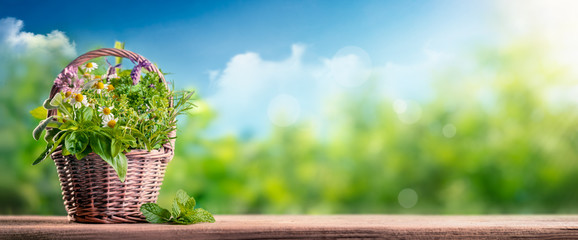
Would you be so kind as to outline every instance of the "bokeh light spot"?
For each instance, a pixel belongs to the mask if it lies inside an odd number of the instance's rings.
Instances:
[[[397,113],[399,120],[406,124],[411,124],[415,123],[420,120],[422,112],[420,105],[412,101],[407,101],[399,99],[398,99],[394,101],[393,106],[395,112]]]
[[[400,205],[405,208],[411,208],[415,206],[417,204],[418,200],[418,195],[416,191],[410,188],[406,188],[406,189],[401,190],[398,195],[398,200]]]
[[[456,127],[452,124],[446,124],[442,129],[442,131],[443,135],[447,138],[451,138],[454,137],[457,131]]]
[[[406,110],[407,109],[407,105],[404,101],[400,99],[396,99],[393,104],[394,110],[395,112],[399,114],[403,114]]]

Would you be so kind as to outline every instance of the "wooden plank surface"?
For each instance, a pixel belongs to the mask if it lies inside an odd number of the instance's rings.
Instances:
[[[158,224],[87,224],[69,223],[66,217],[28,216],[0,216],[0,239],[76,239],[80,238],[119,239],[189,239],[193,238],[214,239],[275,239],[298,238],[438,238],[446,239],[455,238],[578,238],[578,215],[549,216],[533,215],[491,216],[432,216],[410,215],[340,215],[318,216],[288,215],[216,215],[216,223],[205,223],[185,226]]]

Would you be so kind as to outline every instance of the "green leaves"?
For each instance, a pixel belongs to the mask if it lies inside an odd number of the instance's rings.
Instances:
[[[51,100],[49,99],[46,100],[43,105],[46,109],[55,109],[62,104],[63,100],[62,95],[60,94],[56,94]]]
[[[46,118],[48,112],[46,108],[42,106],[40,106],[30,111],[30,114],[35,118],[39,120],[42,120]]]
[[[182,190],[178,190],[173,203],[173,207],[171,212],[161,207],[155,203],[151,203],[143,204],[140,209],[143,214],[150,223],[164,223],[169,222],[175,224],[192,224],[204,222],[213,223],[215,220],[211,213],[201,208],[193,209],[196,203],[195,200]]]
[[[114,168],[118,175],[121,182],[125,181],[127,171],[128,161],[126,157],[123,153],[119,153],[119,154],[113,157],[112,161],[104,160],[108,163]]]
[[[194,199],[195,198],[190,198],[187,194],[187,193],[182,190],[178,190],[175,198],[173,202],[172,213],[174,217],[175,215],[175,221],[180,222],[186,222],[191,221],[190,219],[194,213],[193,210],[196,203]]]
[[[93,117],[93,109],[88,107],[83,107],[79,109],[77,116],[77,121],[86,122],[91,121]]]
[[[87,146],[89,142],[89,138],[85,132],[78,131],[74,131],[66,137],[65,141],[65,145],[67,149],[71,154],[75,154],[83,152]]]
[[[57,122],[52,120],[52,117],[49,117],[47,118],[39,123],[39,124],[33,131],[33,137],[35,140],[39,140],[42,133],[42,131],[44,131],[50,122],[51,123]]]
[[[92,152],[98,155],[116,171],[121,181],[125,181],[128,161],[124,153],[133,149],[141,149],[145,148],[150,151],[159,148],[169,140],[169,134],[177,127],[175,118],[191,96],[180,97],[164,86],[157,73],[149,72],[143,75],[139,85],[132,86],[131,70],[117,71],[118,78],[108,79],[110,85],[105,89],[95,84],[103,80],[90,80],[86,79],[83,88],[72,91],[72,95],[61,92],[44,101],[42,106],[30,111],[31,116],[42,120],[33,132],[33,137],[38,140],[41,136],[43,131],[47,130],[44,138],[49,145],[34,162],[36,164],[47,158],[57,147],[62,147],[62,155],[67,156],[72,155],[81,160]],[[113,128],[105,124],[104,114],[116,120],[116,124]],[[175,108],[169,107],[170,99],[180,99]],[[57,115],[47,118],[48,110],[56,110]],[[85,100],[91,104],[75,104],[79,99]],[[82,78],[82,70],[78,76]],[[122,42],[117,46],[122,48]],[[192,213],[182,212],[186,215]]]
[[[195,209],[191,219],[192,220],[191,222],[192,224],[204,222],[213,223],[215,222],[215,220],[212,214],[204,209],[200,208],[196,208],[198,209]]]
[[[110,143],[111,145],[111,140],[106,136],[102,134],[96,133],[90,133],[90,145],[93,151],[104,159],[112,159],[111,150]]]
[[[165,223],[171,220],[171,213],[167,210],[163,208],[161,208],[158,204],[154,203],[146,203],[141,206],[140,210],[144,216],[145,216],[147,221],[151,223]]]
[[[48,143],[46,149],[41,154],[33,163],[33,165],[35,165],[39,163],[44,160],[48,156],[52,149],[54,145],[53,143]]]
[[[90,135],[90,146],[95,153],[99,155],[102,159],[112,166],[117,173],[121,181],[124,182],[126,175],[128,162],[126,156],[121,152],[116,155],[112,156],[112,145],[111,147],[112,140],[108,137],[98,132],[92,132]]]

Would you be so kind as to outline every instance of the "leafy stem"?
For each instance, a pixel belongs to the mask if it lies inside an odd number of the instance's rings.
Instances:
[[[166,223],[186,225],[204,222],[213,223],[215,222],[213,215],[209,212],[201,208],[194,208],[196,204],[195,198],[190,197],[184,190],[178,190],[174,200],[172,208],[170,211],[161,207],[155,203],[146,203],[141,206],[140,210],[148,222],[153,223]]]

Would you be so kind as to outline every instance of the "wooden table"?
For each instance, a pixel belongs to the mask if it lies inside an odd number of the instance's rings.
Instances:
[[[254,239],[315,238],[435,238],[538,238],[578,238],[578,215],[527,215],[497,216],[440,216],[406,215],[340,215],[318,216],[288,215],[216,215],[216,223],[205,223],[193,225],[137,224],[112,224],[108,225],[68,223],[66,217],[56,216],[0,216],[0,239],[67,239],[88,238],[111,239],[189,239],[193,238],[214,239]]]

